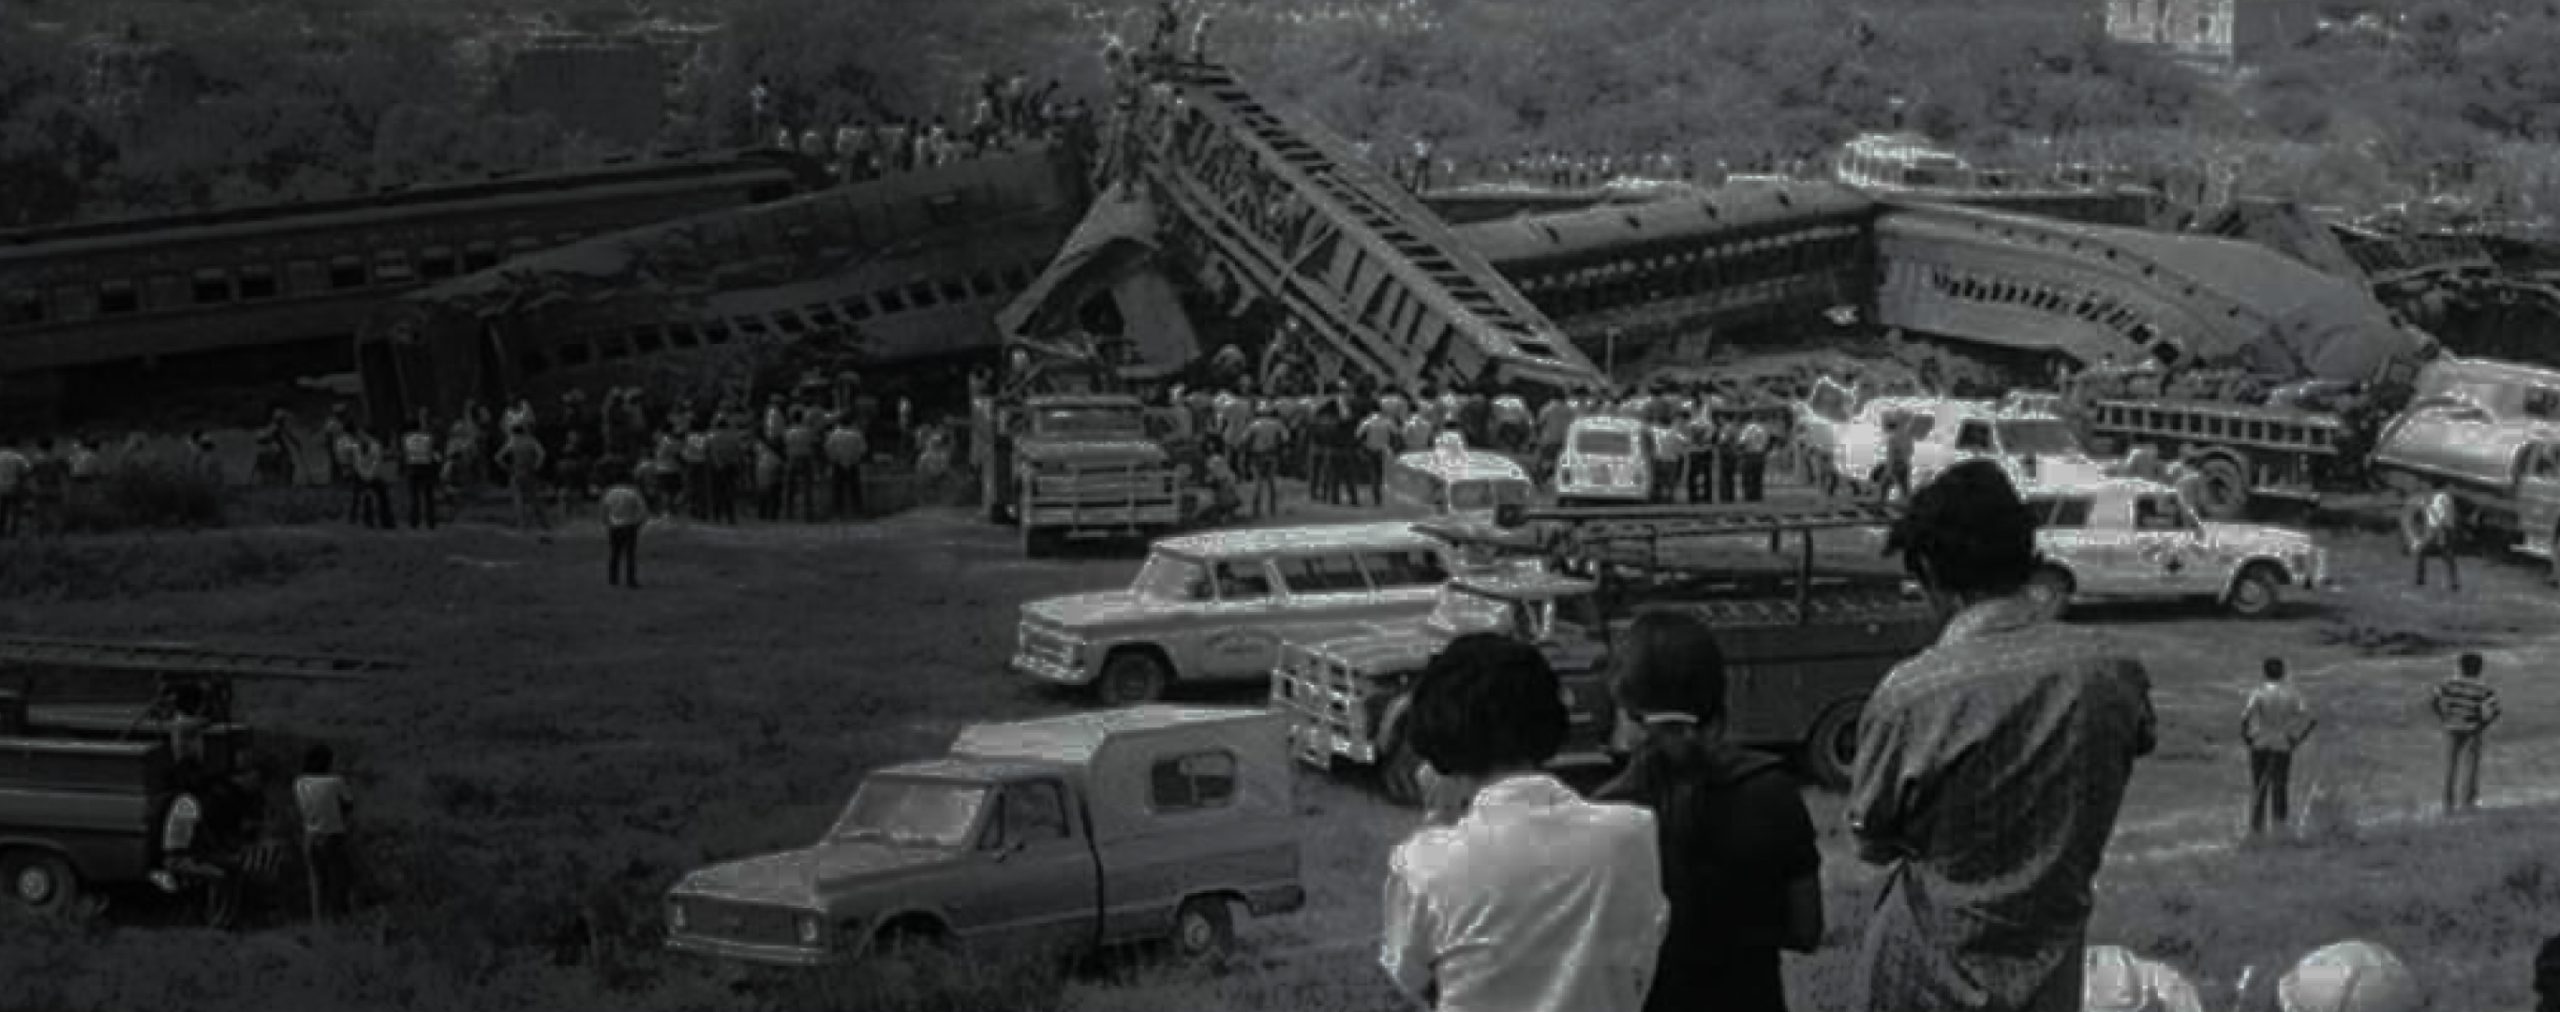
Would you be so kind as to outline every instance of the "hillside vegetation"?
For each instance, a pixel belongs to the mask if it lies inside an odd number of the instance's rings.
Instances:
[[[1538,151],[1679,153],[1736,164],[1811,156],[1858,132],[1902,123],[1965,147],[2027,161],[2105,159],[2159,172],[2233,163],[2247,188],[2351,204],[2409,198],[2434,183],[2547,204],[2560,129],[2560,17],[2538,4],[2373,3],[2377,27],[2312,33],[2234,77],[2210,77],[2100,39],[2096,4],[1987,0],[1892,4],[1846,0],[1620,0],[1580,5],[1527,0],[1279,0],[1222,8],[1211,47],[1284,102],[1387,152],[1429,140],[1443,156],[1503,158]],[[695,69],[661,140],[670,145],[714,145],[744,139],[749,85],[770,76],[786,123],[961,114],[980,74],[1015,70],[1097,98],[1105,33],[1143,43],[1152,9],[1136,2],[1097,8],[1046,1],[754,0],[655,6],[596,0],[471,0],[449,5],[226,0],[24,0],[0,13],[0,227],[286,199],[313,199],[502,170],[584,164],[611,152],[541,116],[493,116],[470,84],[492,30],[546,12],[561,27],[608,28],[641,11],[672,20],[720,18],[729,28]],[[110,107],[84,101],[84,38],[94,35],[168,44],[167,65],[197,82],[193,99]]]

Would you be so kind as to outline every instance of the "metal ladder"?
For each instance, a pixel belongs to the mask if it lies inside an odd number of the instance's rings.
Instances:
[[[217,649],[165,642],[128,643],[0,635],[0,668],[19,665],[118,669],[325,681],[351,681],[408,667],[405,662],[378,658]]]

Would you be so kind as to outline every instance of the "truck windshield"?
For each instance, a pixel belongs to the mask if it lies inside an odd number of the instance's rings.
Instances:
[[[2068,426],[2058,420],[2004,420],[1996,423],[2000,444],[2007,453],[2019,455],[2056,455],[2081,453],[2082,448]]]
[[[1036,413],[1034,429],[1038,435],[1048,437],[1144,438],[1146,432],[1143,413],[1133,409],[1079,407],[1041,409]]]
[[[1587,430],[1575,436],[1574,449],[1580,453],[1604,456],[1632,456],[1635,451],[1632,436],[1624,432],[1597,430]]]
[[[876,779],[865,781],[827,836],[830,842],[883,842],[899,846],[963,847],[990,792],[987,786],[926,780]]]
[[[1134,592],[1144,597],[1170,601],[1206,601],[1210,599],[1210,588],[1204,568],[1196,561],[1172,555],[1159,553],[1151,556],[1142,567],[1132,586]]]
[[[1481,480],[1456,483],[1450,489],[1450,508],[1457,510],[1488,510],[1500,505],[1526,505],[1529,500],[1529,486],[1524,482],[1513,480]]]

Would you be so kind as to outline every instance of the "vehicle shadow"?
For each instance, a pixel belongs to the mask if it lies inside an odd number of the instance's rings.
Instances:
[[[2220,603],[2205,599],[2187,600],[2102,601],[2073,604],[2064,617],[2064,621],[2080,625],[2156,625],[2203,619],[2221,618],[2232,621],[2252,621],[2232,614]],[[2269,614],[2253,621],[2285,621],[2335,617],[2340,612],[2336,605],[2327,601],[2287,597],[2280,600]]]

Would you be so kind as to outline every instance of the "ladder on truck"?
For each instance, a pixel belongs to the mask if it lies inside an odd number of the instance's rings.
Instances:
[[[160,642],[120,642],[0,635],[0,670],[15,667],[78,668],[314,681],[361,681],[373,675],[407,668],[406,662],[388,659],[256,650],[218,649],[188,644]]]
[[[1901,516],[1900,507],[1876,502],[1784,508],[1747,504],[1598,507],[1500,507],[1492,525],[1463,522],[1417,523],[1416,530],[1460,548],[1481,548],[1514,555],[1538,555],[1568,567],[1588,569],[1604,576],[1622,568],[1649,574],[1708,574],[1731,568],[1732,555],[1710,555],[1696,551],[1706,539],[1767,535],[1772,553],[1780,552],[1782,538],[1795,534],[1799,542],[1793,594],[1785,598],[1715,602],[1710,609],[1722,620],[1808,624],[1831,612],[1872,607],[1874,602],[1814,597],[1815,534],[1825,531],[1882,528]]]

